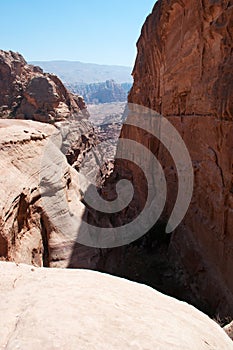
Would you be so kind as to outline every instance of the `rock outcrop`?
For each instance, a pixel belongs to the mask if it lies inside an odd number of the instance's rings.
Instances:
[[[81,270],[47,269],[1,262],[0,266],[1,292],[1,311],[4,316],[0,320],[0,349],[55,349],[154,349],[203,349],[229,350],[233,348],[232,341],[216,323],[191,306],[164,295],[146,286],[97,272]]]
[[[80,165],[94,140],[93,135],[93,130],[85,120],[78,123],[78,128],[72,130],[72,136],[76,142],[65,133],[70,131],[70,124],[66,126],[66,122],[60,122],[58,126],[60,130],[49,124],[32,121],[1,119],[0,124],[0,160],[1,166],[0,189],[1,197],[0,206],[0,259],[31,264],[38,266],[65,267],[69,266],[71,254],[75,256],[74,267],[97,268],[100,256],[100,250],[79,245],[76,241],[77,232],[70,232],[67,226],[65,236],[54,223],[47,209],[52,210],[62,222],[70,209],[81,219],[86,207],[81,202],[80,184],[78,172],[69,165],[64,153],[68,152],[76,154],[76,161]],[[64,138],[63,144],[65,148],[62,153],[54,144],[58,143]],[[65,201],[65,210],[60,212],[60,200]],[[58,182],[54,182],[50,179],[54,174]],[[78,141],[78,150],[76,146]]]
[[[1,176],[0,189],[2,193],[0,213],[0,259],[26,263],[40,266],[86,268],[100,269],[105,254],[98,249],[88,247],[77,243],[77,239],[86,207],[82,204],[84,194],[80,184],[87,183],[86,178],[87,174],[95,182],[100,164],[97,164],[103,155],[103,164],[108,153],[100,148],[100,140],[93,126],[87,119],[89,115],[86,104],[81,96],[76,96],[69,93],[59,79],[54,75],[46,74],[38,67],[28,65],[19,53],[0,51],[1,90],[0,95],[1,116],[9,119],[0,119],[0,147],[2,172]],[[72,214],[78,220],[72,231],[70,224]],[[32,121],[19,120],[15,119],[32,119]],[[36,121],[47,122],[42,124]],[[99,216],[94,221],[99,221]]]
[[[63,120],[69,117],[82,116],[88,117],[88,113],[85,104],[67,90],[58,77],[52,74],[44,73],[40,67],[29,65],[20,54],[10,51],[8,52],[0,50],[0,116],[5,117],[9,117],[19,119],[31,119],[36,121],[52,123],[59,120]]]
[[[159,0],[143,26],[140,38],[137,44],[138,54],[133,72],[134,84],[129,96],[129,102],[146,106],[160,113],[168,119],[182,136],[190,154],[195,175],[193,198],[189,209],[183,221],[171,236],[170,255],[174,262],[179,262],[186,269],[188,282],[194,292],[210,303],[212,309],[225,316],[233,316],[233,179],[232,175],[233,159],[233,68],[233,1],[201,1]],[[165,223],[174,204],[177,192],[177,183],[174,163],[163,146],[155,142],[152,147],[164,168],[168,181],[169,194],[166,213],[162,216]],[[121,137],[132,138],[141,143],[146,139],[145,132],[124,126]]]

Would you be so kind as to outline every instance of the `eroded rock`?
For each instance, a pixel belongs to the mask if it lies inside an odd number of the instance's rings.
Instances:
[[[172,123],[183,138],[190,154],[195,175],[193,198],[186,216],[172,236],[170,247],[170,255],[174,263],[179,261],[188,273],[187,280],[193,291],[209,304],[211,309],[217,311],[226,316],[233,316],[233,276],[232,272],[233,260],[233,200],[232,187],[233,181],[232,172],[233,126],[232,122],[233,112],[233,74],[232,38],[233,34],[233,1],[195,1],[161,0],[156,3],[152,13],[147,19],[142,29],[141,35],[137,44],[138,54],[133,72],[134,84],[129,96],[129,102],[146,106],[162,114]],[[177,181],[175,165],[165,148],[149,135],[145,137],[145,132],[124,126],[121,137],[132,138],[141,143],[149,141],[147,147],[157,155],[165,171],[168,185],[168,198],[166,210],[162,219],[167,222],[177,195]],[[140,179],[135,179],[135,183],[140,183]]]
[[[68,91],[58,77],[52,74],[44,73],[40,67],[29,65],[20,54],[10,51],[9,52],[0,50],[0,116],[5,117],[9,117],[19,119],[30,119],[42,122],[47,122],[52,123],[59,120],[64,120],[67,118],[75,116],[88,117],[88,113],[85,107],[85,103],[80,104],[75,96]]]
[[[1,259],[30,264],[38,266],[67,267],[75,246],[75,267],[81,267],[96,268],[99,262],[100,250],[79,245],[76,241],[78,232],[70,231],[69,226],[65,227],[65,235],[59,227],[59,221],[63,226],[70,223],[65,219],[71,209],[81,222],[85,207],[80,201],[81,197],[78,172],[68,164],[65,155],[57,148],[62,140],[61,132],[52,125],[32,121],[14,120],[2,120],[0,122],[0,162],[1,166],[0,189],[1,200],[0,215],[0,249]],[[85,130],[85,121],[82,120],[83,130],[77,129],[75,135],[81,137],[82,132],[90,128],[88,121]],[[86,153],[83,147],[82,152]]]

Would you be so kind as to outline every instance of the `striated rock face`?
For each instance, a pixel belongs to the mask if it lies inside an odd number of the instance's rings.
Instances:
[[[233,52],[233,1],[226,0],[220,1],[198,1],[160,0],[156,4],[151,15],[147,19],[142,29],[141,35],[137,44],[138,54],[133,72],[134,84],[129,96],[129,102],[146,106],[159,112],[169,120],[183,137],[191,157],[195,174],[193,198],[190,207],[184,220],[172,235],[170,247],[170,257],[185,268],[187,273],[186,280],[194,292],[210,303],[212,310],[216,310],[226,316],[233,316],[233,178],[232,172],[233,164]],[[177,194],[177,180],[175,176],[174,164],[164,148],[158,142],[151,146],[164,168],[168,182],[169,193],[167,207],[163,220],[167,221]],[[123,126],[122,137],[131,137],[142,144],[146,137],[144,132]]]
[[[218,119],[232,120],[233,110],[232,96],[233,92],[232,79],[232,66],[233,62],[232,51],[232,1],[227,0],[219,1],[197,1],[159,0],[155,6],[153,12],[147,19],[142,29],[141,37],[138,42],[138,54],[133,72],[134,84],[129,100],[154,109],[165,116],[197,115],[214,117]]]
[[[86,247],[76,242],[85,212],[82,185],[87,184],[86,176],[92,177],[94,182],[99,168],[98,159],[101,159],[100,148],[100,140],[93,126],[87,119],[89,115],[86,104],[81,96],[75,96],[69,93],[57,77],[49,74],[44,74],[40,68],[27,65],[22,56],[16,53],[0,51],[0,70],[2,75],[0,95],[1,115],[9,118],[0,120],[0,148],[2,169],[0,184],[0,190],[2,194],[0,212],[0,259],[27,263],[39,266],[86,268],[99,269],[103,264],[103,256],[107,256],[98,249]],[[72,231],[70,222],[74,215],[78,223]],[[54,124],[53,126],[36,122],[37,120]],[[17,119],[32,119],[32,121],[16,120]]]
[[[54,224],[53,219],[48,213],[48,209],[55,213],[60,220],[65,222],[66,215],[70,210],[75,212],[80,221],[86,207],[80,201],[81,197],[78,173],[68,164],[65,155],[52,145],[59,141],[62,133],[67,143],[63,143],[70,152],[75,151],[72,142],[65,134],[67,126],[60,122],[59,127],[61,131],[49,124],[30,121],[2,119],[0,123],[0,162],[1,166],[0,189],[1,198],[0,205],[0,259],[31,264],[38,266],[65,267],[69,266],[71,254],[75,255],[75,267],[97,268],[100,257],[100,250],[82,246],[76,242],[77,231],[72,233],[66,228],[66,235],[60,231],[58,226]],[[72,135],[78,140],[85,138],[93,141],[89,124],[82,119],[82,127],[72,131]],[[79,162],[83,159],[88,146],[79,142]],[[61,212],[61,200],[65,201],[65,210]],[[51,178],[55,174],[55,181]]]
[[[63,120],[69,117],[85,115],[86,118],[88,115],[85,104],[69,92],[57,76],[50,74],[44,73],[40,67],[29,65],[20,54],[10,51],[8,52],[0,50],[0,116],[21,119],[30,119],[43,122],[53,122],[59,120]]]
[[[34,268],[27,266],[1,262],[0,267],[1,291],[1,310],[4,315],[0,321],[0,349],[27,349],[31,348],[38,349],[121,349],[179,349],[184,348],[188,350],[197,349],[229,350],[233,348],[232,341],[219,326],[205,315],[189,305],[166,296],[146,286],[96,272],[84,270],[73,270]]]

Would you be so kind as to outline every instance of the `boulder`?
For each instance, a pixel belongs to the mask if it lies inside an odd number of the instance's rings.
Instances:
[[[0,320],[0,349],[55,349],[152,349],[185,349],[189,350],[204,349],[228,350],[233,349],[233,343],[218,324],[193,307],[187,304],[166,296],[146,286],[108,275],[88,270],[52,269],[41,268],[5,262],[0,262],[1,294],[1,312],[3,316]]]

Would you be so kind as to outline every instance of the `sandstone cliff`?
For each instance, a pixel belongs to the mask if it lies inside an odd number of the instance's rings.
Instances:
[[[195,349],[229,350],[233,348],[232,341],[216,323],[191,306],[164,295],[146,286],[96,272],[84,270],[73,270],[34,268],[27,266],[1,262],[0,267],[1,291],[1,311],[4,316],[0,320],[0,349],[55,349],[121,349],[185,349],[190,350]]]
[[[71,266],[76,268],[82,267],[95,269],[102,265],[102,252],[98,249],[91,248],[75,243],[86,207],[81,203],[84,194],[79,183],[87,174],[95,179],[98,158],[102,160],[98,146],[100,141],[92,124],[86,119],[89,115],[86,105],[83,99],[68,92],[60,80],[54,75],[46,74],[38,67],[28,65],[19,53],[0,51],[0,111],[1,117],[0,132],[1,172],[0,190],[2,194],[0,213],[0,259],[33,264],[38,266],[63,267]],[[77,227],[71,229],[70,218],[71,211],[77,218]],[[15,119],[32,119],[32,121],[19,120]],[[47,123],[42,124],[35,121],[39,120]],[[99,220],[98,216],[95,221]]]
[[[62,134],[65,139],[64,146],[73,157],[70,162],[76,161],[76,167],[80,166],[88,149],[87,142],[90,148],[93,141],[93,130],[83,119],[81,128],[79,121],[77,129],[71,131],[76,143],[73,143],[66,134],[66,130],[70,131],[70,123],[68,127],[64,122],[59,124],[60,131],[52,125],[32,121],[1,119],[0,124],[0,160],[1,166],[0,189],[1,196],[0,207],[0,259],[4,259],[17,262],[22,262],[38,266],[65,267],[69,265],[72,252],[75,256],[75,267],[97,268],[100,256],[100,250],[75,244],[77,232],[70,232],[67,226],[65,236],[54,223],[46,208],[46,200],[53,199],[47,206],[53,213],[57,213],[58,220],[66,222],[65,218],[69,210],[73,210],[81,220],[85,207],[80,201],[81,197],[78,173],[69,165],[65,156],[58,148],[54,148],[54,143]],[[64,201],[66,210],[61,213],[60,201]],[[50,180],[54,173],[57,178],[57,182]]]
[[[233,179],[232,175],[233,159],[233,59],[233,1],[225,0],[221,1],[171,0],[159,0],[145,22],[137,45],[138,53],[133,73],[134,83],[129,96],[129,102],[143,105],[159,112],[169,120],[183,137],[191,157],[195,174],[194,190],[191,205],[184,220],[172,235],[170,247],[170,258],[172,257],[174,264],[179,261],[186,270],[188,283],[194,292],[210,303],[212,309],[229,316],[233,314],[233,190]],[[164,148],[156,142],[149,142],[164,168],[168,182],[169,193],[166,211],[163,216],[164,223],[168,218],[177,195],[177,183],[174,164]],[[128,137],[142,143],[152,136],[144,136],[146,132],[123,126],[122,137]]]

